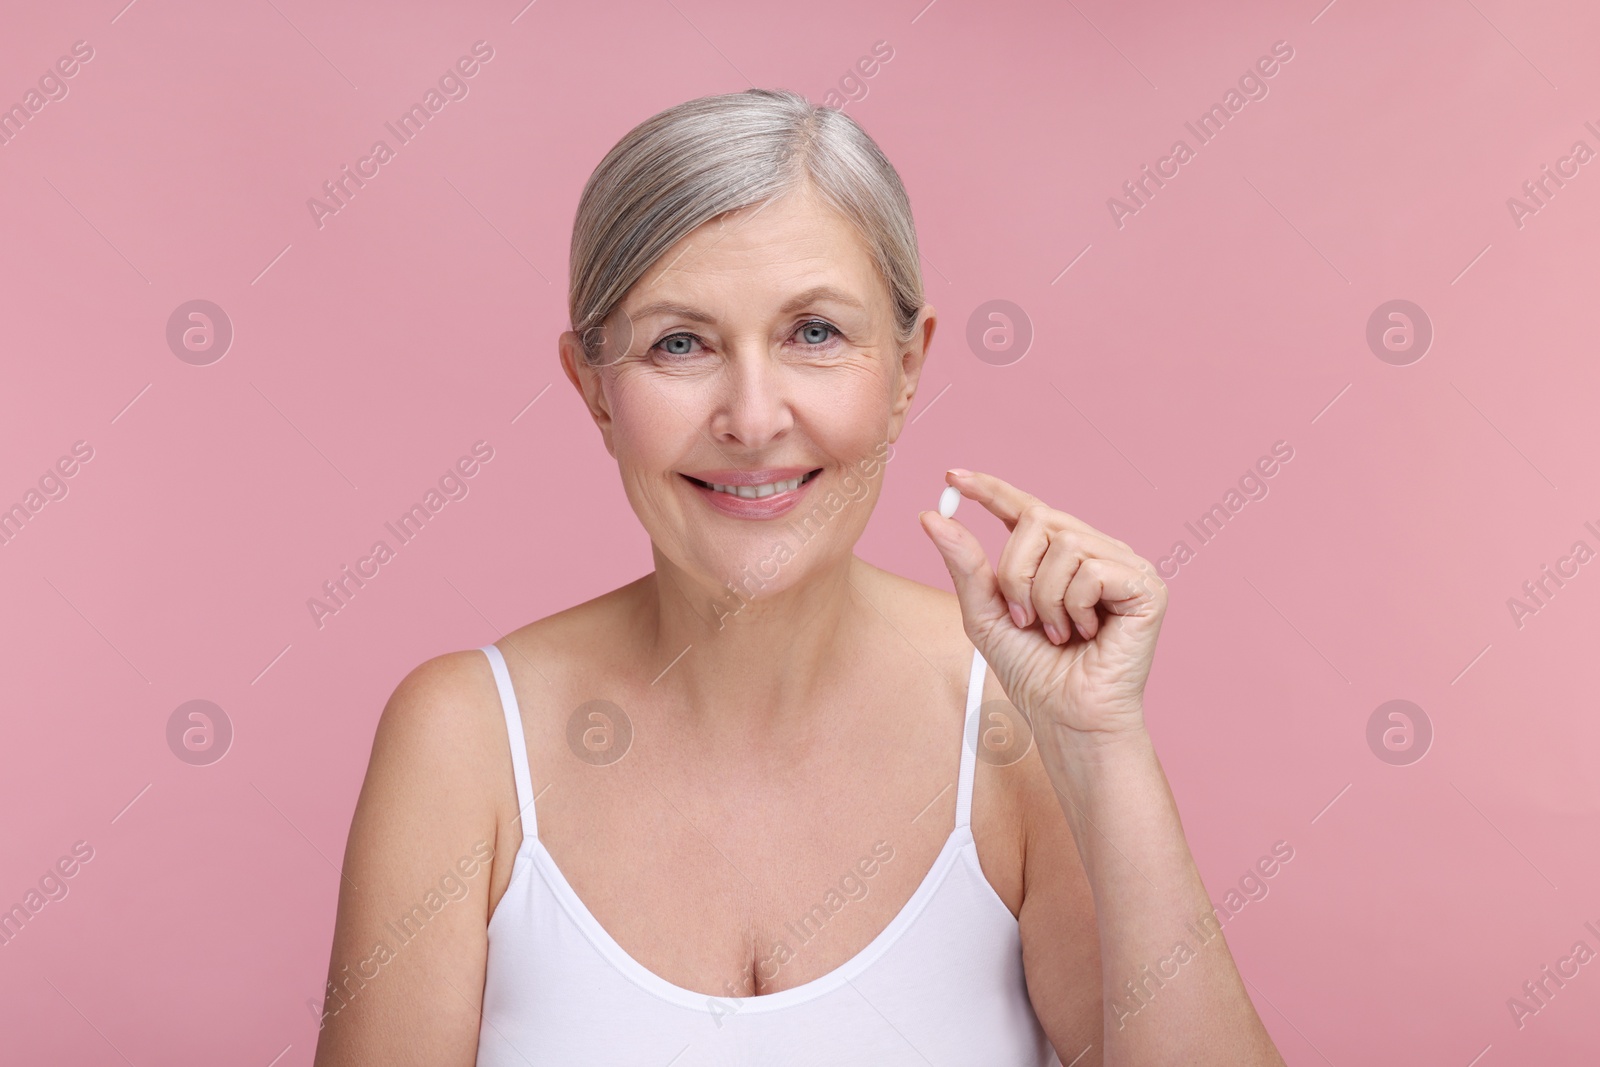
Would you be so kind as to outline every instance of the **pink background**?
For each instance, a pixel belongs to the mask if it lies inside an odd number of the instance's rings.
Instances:
[[[1594,322],[1600,162],[1591,162],[1519,228],[1506,202],[1600,124],[1600,11],[1583,3],[964,3],[670,3],[244,4],[115,0],[9,11],[0,44],[0,104],[18,100],[79,39],[95,54],[0,152],[4,388],[0,390],[0,506],[11,506],[80,439],[94,455],[0,552],[6,691],[0,762],[0,905],[10,907],[80,839],[95,855],[0,954],[0,1058],[15,1063],[309,1065],[346,834],[380,708],[408,669],[620,585],[649,569],[648,547],[596,432],[557,366],[571,219],[583,180],[627,128],[674,102],[755,85],[793,88],[819,104],[846,79],[857,116],[901,171],[916,209],[929,298],[943,314],[915,420],[898,444],[861,556],[942,588],[950,579],[914,520],[954,464],[997,473],[1158,559],[1187,539],[1150,688],[1150,722],[1214,900],[1282,839],[1296,855],[1225,929],[1261,1014],[1290,1064],[1574,1064],[1594,1059],[1600,963],[1589,965],[1519,1030],[1505,1002],[1600,923],[1595,633],[1600,564],[1589,564],[1519,628],[1506,602],[1600,522]],[[480,439],[495,455],[418,538],[319,630],[305,604]],[[319,230],[306,204],[479,39],[495,54],[425,129]],[[1119,229],[1106,202],[1157,158],[1277,40],[1295,50],[1253,101]],[[1368,316],[1392,298],[1420,304],[1435,332],[1425,357],[1402,367],[1380,360],[1365,342]],[[193,767],[168,749],[167,718],[193,698],[221,705],[235,730],[225,759]],[[236,333],[223,359],[195,367],[167,347],[167,318],[193,298],[220,304]],[[1391,766],[1367,746],[1367,718],[1391,698],[1419,704],[1435,731],[1425,759]],[[966,341],[968,318],[994,298],[1022,307],[1035,335],[1026,356],[1005,366],[979,360]],[[1281,439],[1295,454],[1209,545],[1184,530]],[[868,80],[845,77],[879,40],[894,53]],[[1004,528],[974,524],[994,555]]]

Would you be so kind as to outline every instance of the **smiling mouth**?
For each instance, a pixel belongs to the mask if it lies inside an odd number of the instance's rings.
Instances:
[[[725,485],[703,481],[687,475],[682,476],[703,488],[746,499],[756,499],[794,490],[812,479],[821,472],[822,468],[817,468],[800,477],[757,485]]]

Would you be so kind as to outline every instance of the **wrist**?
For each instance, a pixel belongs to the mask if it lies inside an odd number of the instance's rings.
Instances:
[[[1123,762],[1130,758],[1141,759],[1153,751],[1153,743],[1140,715],[1132,717],[1131,721],[1092,729],[1079,729],[1063,727],[1050,732],[1049,742],[1055,754],[1071,766],[1088,768]]]

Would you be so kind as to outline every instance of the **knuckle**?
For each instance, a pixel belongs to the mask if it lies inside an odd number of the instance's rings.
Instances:
[[[1045,518],[1053,510],[1040,499],[1030,496],[1018,511],[1019,521],[1038,522]]]
[[[1091,562],[1095,558],[1089,548],[1084,537],[1074,530],[1067,528],[1052,535],[1052,544],[1059,544],[1064,551],[1080,561],[1080,567]]]
[[[1033,584],[1030,578],[1021,574],[1013,568],[1006,568],[996,577],[1002,593],[1012,599],[1025,598],[1030,595]]]

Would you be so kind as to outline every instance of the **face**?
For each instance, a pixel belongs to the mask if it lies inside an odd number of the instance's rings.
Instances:
[[[866,245],[850,224],[804,187],[764,207],[745,209],[705,224],[670,249],[632,289],[607,323],[597,366],[585,363],[576,333],[561,337],[563,367],[585,399],[621,474],[626,494],[659,553],[705,590],[724,596],[726,583],[755,596],[791,587],[816,570],[848,558],[877,499],[889,446],[901,432],[936,320],[926,305],[909,344],[895,343],[891,297]]]

